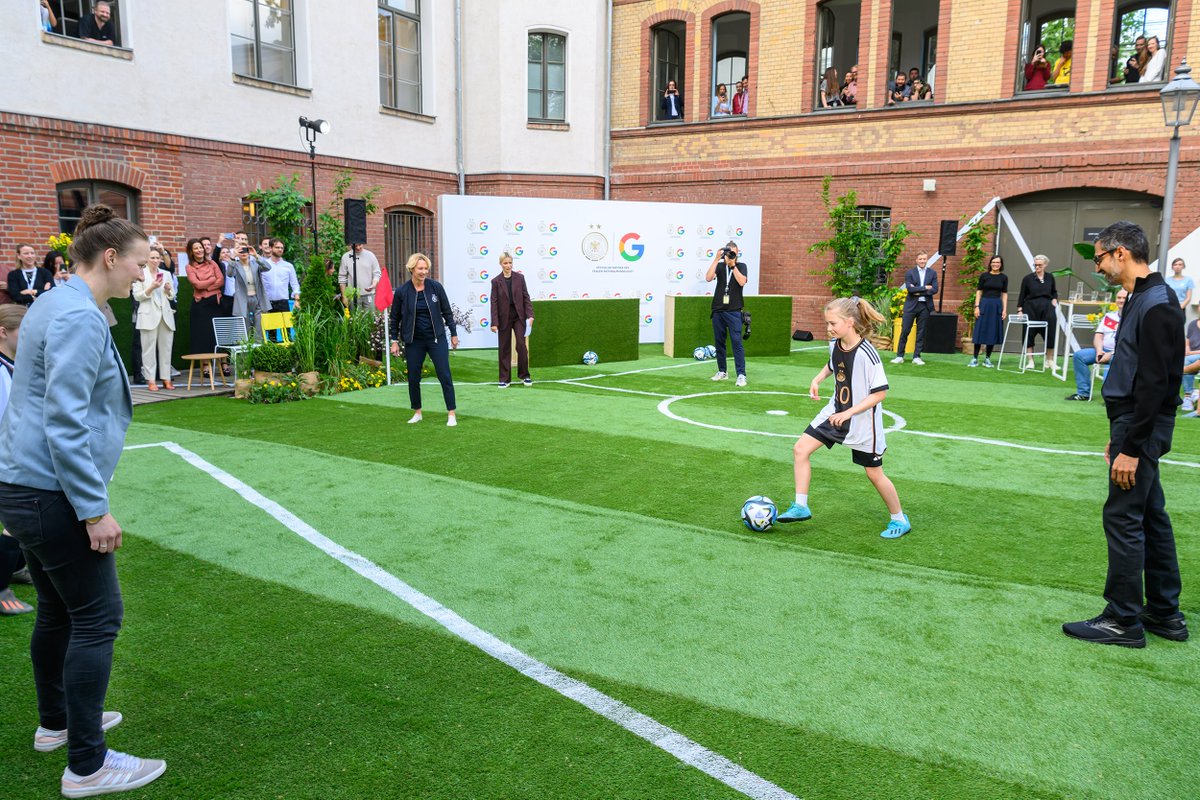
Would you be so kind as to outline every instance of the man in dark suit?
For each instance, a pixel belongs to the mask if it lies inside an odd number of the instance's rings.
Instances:
[[[53,276],[45,269],[38,265],[36,252],[31,245],[21,244],[17,250],[19,266],[8,273],[7,280],[7,293],[13,302],[28,306],[39,296],[53,287]]]
[[[935,271],[925,267],[928,260],[928,254],[922,251],[917,254],[916,262],[917,266],[907,271],[905,278],[905,288],[907,292],[903,313],[901,334],[896,349],[897,356],[891,360],[893,364],[903,364],[908,336],[915,320],[917,329],[913,365],[924,365],[921,355],[924,343],[926,328],[932,308],[932,300],[938,290],[938,279]]]
[[[511,351],[510,336],[515,336],[518,365],[518,376],[526,386],[532,385],[528,364],[528,352],[525,339],[527,326],[533,322],[533,310],[524,275],[513,271],[513,257],[505,252],[498,259],[503,272],[491,281],[490,303],[492,323],[491,330],[498,333],[499,367],[499,388],[506,388],[510,382],[511,372]]]

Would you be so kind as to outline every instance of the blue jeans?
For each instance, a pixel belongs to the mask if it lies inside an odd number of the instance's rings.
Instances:
[[[1074,353],[1073,360],[1077,392],[1081,396],[1090,396],[1092,382],[1090,367],[1096,363],[1096,352],[1094,348],[1081,348]],[[1108,371],[1108,364],[1104,363],[1101,375],[1102,382]]]
[[[742,337],[742,316],[741,311],[714,311],[712,317],[718,372],[727,372],[726,343],[727,332],[732,344],[736,371],[737,375],[745,375],[745,358]]]
[[[68,764],[75,774],[89,775],[102,767],[107,749],[100,723],[112,665],[113,648],[124,614],[114,555],[92,551],[86,528],[63,493],[0,483],[0,520],[22,547],[37,595],[37,608],[30,648],[41,726],[53,730],[69,729]]]
[[[1195,375],[1191,374],[1184,374],[1182,377],[1182,387],[1185,394],[1190,393],[1195,389]],[[1185,367],[1200,360],[1200,354],[1185,356],[1184,363]]]
[[[444,337],[437,341],[422,339],[416,339],[405,344],[405,354],[408,371],[408,383],[411,408],[415,410],[422,408],[420,380],[426,354],[432,360],[436,375],[440,381],[447,411],[456,411],[455,393],[452,381],[448,356],[449,350],[448,340]]]

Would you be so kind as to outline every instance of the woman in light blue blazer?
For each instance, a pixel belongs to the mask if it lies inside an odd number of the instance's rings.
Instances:
[[[61,779],[61,793],[71,798],[131,789],[147,784],[165,771],[165,762],[138,758],[107,749],[103,731],[122,721],[121,714],[102,710],[112,665],[113,646],[124,614],[113,552],[121,545],[122,529],[110,512],[107,488],[121,454],[132,411],[128,377],[99,304],[127,295],[150,257],[147,234],[105,205],[92,205],[84,210],[69,251],[76,275],[32,305],[23,322],[10,401],[0,425],[0,520],[22,547],[39,600],[30,648],[41,723],[34,735],[34,748],[42,752],[68,746],[68,766]]]

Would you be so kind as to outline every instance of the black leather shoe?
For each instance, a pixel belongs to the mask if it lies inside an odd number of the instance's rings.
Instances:
[[[1066,397],[1065,399],[1069,401],[1088,401],[1090,398],[1087,396],[1076,393]]]
[[[1069,637],[1100,644],[1110,644],[1136,648],[1145,647],[1146,642],[1143,627],[1139,622],[1129,627],[1112,618],[1101,615],[1089,620],[1062,624],[1063,632]]]
[[[1145,612],[1139,616],[1144,630],[1166,639],[1182,642],[1187,640],[1189,636],[1186,621],[1182,616],[1163,619],[1152,614]]]

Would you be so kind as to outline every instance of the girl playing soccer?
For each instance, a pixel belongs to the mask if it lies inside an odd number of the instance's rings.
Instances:
[[[810,384],[810,398],[819,401],[819,384],[832,374],[836,376],[834,395],[794,445],[795,503],[777,518],[782,523],[809,520],[812,516],[808,506],[808,492],[811,479],[810,455],[823,445],[830,449],[835,444],[843,444],[851,448],[854,463],[864,467],[868,477],[886,504],[892,519],[880,536],[890,539],[899,538],[911,530],[910,520],[902,511],[896,488],[882,470],[882,456],[886,449],[882,421],[882,403],[888,388],[880,356],[864,335],[872,325],[884,320],[866,300],[855,297],[834,299],[825,306],[824,313],[830,342],[830,360]]]

